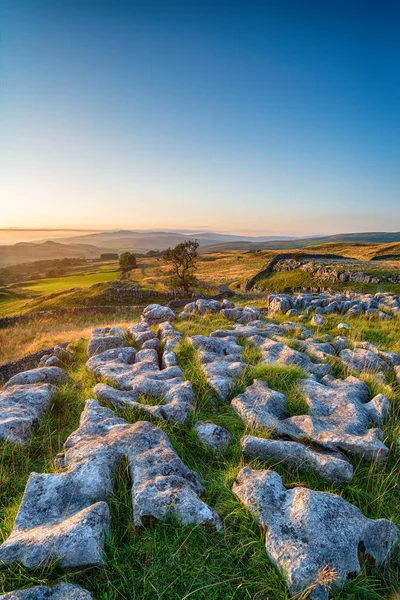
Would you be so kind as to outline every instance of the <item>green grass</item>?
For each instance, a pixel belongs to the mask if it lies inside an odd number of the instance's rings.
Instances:
[[[86,288],[99,283],[118,280],[120,276],[119,270],[100,270],[96,272],[84,273],[52,278],[36,280],[19,284],[13,287],[14,291],[26,292],[39,295],[56,293],[74,288]]]
[[[178,361],[194,388],[196,403],[194,417],[183,426],[160,423],[185,464],[200,474],[205,486],[205,501],[217,510],[223,521],[223,529],[220,533],[201,527],[184,527],[175,521],[159,522],[153,527],[134,528],[129,475],[126,462],[121,464],[115,479],[114,492],[109,502],[112,518],[112,534],[106,546],[106,564],[102,567],[64,571],[57,568],[29,570],[19,566],[0,569],[0,588],[3,592],[39,584],[53,584],[62,580],[79,583],[92,592],[95,600],[232,600],[289,600],[284,580],[267,559],[263,534],[253,517],[231,493],[232,484],[240,468],[247,464],[257,468],[275,468],[287,486],[306,485],[313,489],[337,493],[360,508],[370,518],[390,518],[400,525],[399,455],[396,451],[399,423],[400,394],[396,387],[390,394],[394,411],[384,430],[390,449],[388,460],[383,464],[371,464],[358,460],[353,461],[354,477],[350,483],[338,485],[328,483],[310,471],[292,469],[268,461],[244,460],[239,440],[244,433],[254,433],[234,414],[229,402],[219,399],[207,383],[194,349],[185,339],[177,349]],[[21,448],[2,442],[0,448],[0,531],[3,538],[9,534],[29,473],[54,471],[53,461],[69,434],[77,428],[84,401],[90,397],[96,380],[85,368],[86,342],[77,343],[74,363],[66,367],[71,379],[59,391],[53,405],[27,447]],[[290,414],[303,414],[307,408],[298,390],[298,380],[304,375],[297,368],[259,365],[259,351],[244,341],[244,356],[247,366],[232,395],[240,392],[256,378],[265,380],[269,386],[287,394]],[[383,568],[365,571],[334,597],[344,600],[375,600],[385,597],[400,585],[399,556],[395,555]],[[222,456],[205,449],[199,442],[192,427],[197,419],[209,420],[228,428],[233,440]],[[176,328],[188,335],[208,334],[215,329],[229,327],[229,322],[219,315],[206,315],[176,321]],[[400,325],[400,319],[393,322],[379,322],[379,339],[384,340],[387,350],[395,347]],[[371,336],[370,321],[353,317],[349,322],[352,339]],[[320,333],[336,333],[337,317],[330,317]],[[132,423],[135,419],[135,414],[126,410],[123,415]],[[371,396],[382,388],[370,381]]]

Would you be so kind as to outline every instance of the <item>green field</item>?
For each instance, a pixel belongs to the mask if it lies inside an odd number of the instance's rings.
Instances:
[[[223,529],[219,533],[203,527],[184,527],[175,521],[159,522],[151,527],[134,527],[132,516],[131,484],[126,463],[121,464],[109,504],[112,517],[112,533],[107,542],[104,566],[63,571],[55,565],[49,568],[27,569],[19,565],[0,569],[0,593],[40,584],[50,585],[62,581],[78,582],[91,592],[96,600],[290,600],[283,578],[267,558],[263,534],[256,521],[231,493],[232,484],[241,467],[249,463],[255,468],[274,468],[288,487],[301,485],[338,494],[360,508],[369,518],[388,518],[400,525],[399,457],[396,449],[399,435],[400,388],[396,385],[391,389],[366,377],[371,397],[381,391],[390,398],[393,409],[391,417],[383,426],[386,444],[391,448],[385,463],[371,463],[353,459],[354,477],[350,482],[336,485],[325,481],[310,471],[293,469],[268,461],[245,460],[241,450],[240,439],[243,434],[255,432],[245,426],[230,407],[229,401],[221,401],[207,384],[192,346],[184,340],[177,350],[178,362],[195,389],[196,413],[185,425],[173,425],[163,422],[156,423],[168,434],[173,446],[187,466],[201,475],[205,488],[204,500],[217,510],[223,521]],[[68,436],[77,428],[85,400],[91,397],[96,378],[86,370],[86,340],[75,343],[75,357],[72,364],[65,365],[70,380],[59,389],[53,405],[27,447],[21,448],[0,441],[0,541],[9,534],[30,472],[54,472],[53,461]],[[305,411],[297,386],[301,372],[295,368],[259,365],[259,352],[245,343],[244,356],[247,367],[231,397],[242,390],[256,378],[263,379],[273,388],[287,394],[290,415]],[[361,573],[332,596],[338,600],[383,600],[400,585],[399,555],[395,553],[390,561],[378,570],[365,561]],[[400,351],[400,319],[389,322],[353,317],[348,319],[351,340],[369,340],[391,350]],[[193,430],[196,419],[210,420],[227,428],[233,439],[226,452],[219,456],[201,446]],[[29,325],[11,327],[0,332],[0,344],[21,345],[25,335],[32,339],[41,335],[61,334],[62,322],[50,319]],[[186,335],[208,334],[215,329],[232,325],[219,314],[178,320],[175,327]],[[89,330],[81,316],[74,316],[76,327],[71,323],[64,337],[69,341],[72,335],[88,338]],[[319,333],[336,335],[340,316],[328,316]],[[137,420],[137,415],[126,411],[120,414],[130,422]],[[106,318],[91,316],[92,324],[106,324]],[[335,377],[346,376],[342,369],[335,368]],[[138,315],[124,324],[140,319]]]

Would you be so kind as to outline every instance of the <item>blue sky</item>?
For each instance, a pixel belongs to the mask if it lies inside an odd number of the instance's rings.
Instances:
[[[166,228],[208,228],[225,232],[296,235],[374,230],[400,230],[400,4],[393,2],[338,1],[212,2],[45,0],[3,0],[1,7],[2,51],[1,78],[1,227]]]

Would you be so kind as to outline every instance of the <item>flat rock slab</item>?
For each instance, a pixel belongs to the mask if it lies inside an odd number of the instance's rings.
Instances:
[[[24,384],[8,386],[0,390],[0,439],[23,445],[31,439],[32,431],[40,422],[50,406],[51,402],[57,391],[56,387],[47,383],[39,385],[38,384]]]
[[[286,397],[281,393],[270,389],[265,382],[257,380],[242,393],[232,400],[231,406],[247,425],[263,428],[270,431],[273,435],[304,443],[317,445],[320,449],[338,453],[343,452],[370,460],[385,460],[389,449],[382,443],[383,433],[379,428],[370,428],[370,425],[379,425],[383,423],[390,412],[390,402],[384,395],[380,394],[368,402],[368,389],[365,383],[354,377],[348,377],[345,381],[326,376],[320,383],[313,378],[300,380],[299,387],[309,407],[308,414],[288,417],[286,413]]]
[[[235,378],[239,377],[245,368],[245,364],[242,358],[243,347],[237,344],[235,337],[231,336],[223,337],[211,337],[200,335],[196,335],[189,338],[189,340],[195,348],[199,350],[199,359],[209,384],[215,391],[220,398],[226,399],[233,389],[235,385]]]
[[[93,600],[92,595],[85,589],[75,584],[61,583],[51,588],[44,586],[38,586],[17,591],[13,591],[0,596],[0,600]]]
[[[103,564],[103,547],[110,528],[110,517],[107,502],[112,492],[115,472],[122,459],[127,456],[132,482],[132,497],[134,521],[137,525],[174,515],[185,524],[204,524],[220,528],[220,520],[217,514],[199,498],[204,489],[199,476],[185,466],[173,449],[165,433],[150,423],[140,421],[130,425],[110,410],[101,406],[94,400],[88,400],[81,416],[80,427],[65,442],[63,454],[57,457],[57,466],[66,470],[58,473],[46,474],[31,473],[10,536],[0,547],[0,561],[9,564],[18,562],[29,568],[46,565],[55,560],[63,568]]]
[[[92,336],[88,345],[88,357],[90,358],[108,350],[115,348],[121,348],[125,346],[125,332],[119,327],[117,328],[95,328],[92,332]]]
[[[329,364],[319,364],[313,363],[307,354],[294,349],[287,345],[259,335],[256,335],[248,339],[259,348],[261,352],[261,364],[279,364],[285,366],[296,366],[308,373],[315,374],[318,378],[330,373],[333,370]]]
[[[329,590],[321,584],[314,585],[321,573],[331,570],[332,576],[330,586],[334,587],[351,579],[361,571],[360,556],[365,555],[366,559],[373,560],[376,565],[381,565],[390,554],[399,537],[399,529],[391,522],[385,519],[372,520],[365,517],[359,509],[339,496],[298,487],[289,490],[285,488],[280,477],[276,472],[268,470],[256,470],[246,467],[241,470],[233,487],[233,492],[239,499],[255,516],[259,524],[264,528],[267,553],[272,563],[280,569],[286,578],[288,587],[291,594],[302,592],[311,586],[312,591],[310,597],[316,600],[328,600]]]
[[[386,371],[390,369],[391,365],[374,352],[370,350],[359,348],[355,348],[354,350],[346,349],[342,350],[339,354],[339,357],[345,366],[357,373],[368,372],[376,373],[382,371]]]
[[[297,442],[271,439],[267,439],[250,436],[244,436],[241,440],[241,444],[245,455],[253,458],[257,458],[287,465],[290,467],[311,468],[323,478],[333,482],[338,483],[351,480],[353,473],[353,467],[343,456],[338,453],[329,453],[317,450]]]
[[[198,421],[194,427],[201,443],[210,449],[219,452],[223,452],[230,442],[231,436],[226,429],[213,423],[208,422]]]
[[[67,376],[64,370],[58,367],[51,366],[53,367],[45,367],[33,369],[16,374],[3,386],[3,390],[16,385],[31,385],[41,383],[48,383],[56,385],[63,383],[67,380]]]

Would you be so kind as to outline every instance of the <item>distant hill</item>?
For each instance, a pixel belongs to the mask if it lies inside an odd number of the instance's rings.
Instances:
[[[140,252],[145,252],[151,250],[162,250],[188,239],[197,239],[202,246],[227,242],[229,243],[234,242],[258,243],[267,241],[282,240],[290,240],[295,238],[284,236],[242,236],[209,232],[190,232],[186,233],[170,231],[141,231],[121,230],[112,232],[108,231],[64,238],[61,243],[70,244],[82,243],[99,245],[110,250],[128,250]]]
[[[252,250],[250,251],[265,250],[296,249],[303,248],[315,245],[330,244],[347,242],[357,244],[376,244],[400,242],[400,232],[366,232],[364,233],[347,233],[328,236],[322,236],[310,238],[297,238],[289,240],[280,240],[256,242],[235,241],[215,244],[202,248],[202,253],[221,252],[232,250]]]
[[[84,258],[92,258],[99,257],[100,254],[108,249],[106,249],[87,244],[66,244],[50,241],[42,243],[23,242],[12,245],[0,245],[0,267],[17,264],[41,260],[71,258],[79,257]]]

